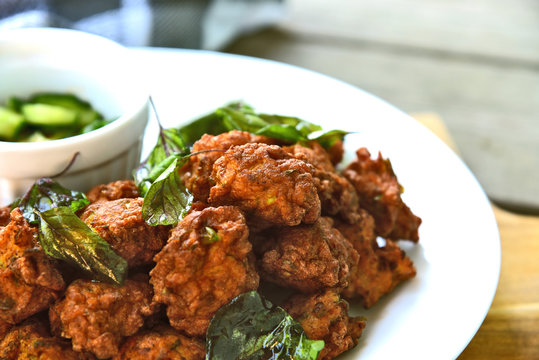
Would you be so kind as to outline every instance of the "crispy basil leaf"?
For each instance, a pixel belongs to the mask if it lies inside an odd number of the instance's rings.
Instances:
[[[281,125],[286,125],[295,127],[300,134],[304,137],[306,137],[310,134],[317,131],[321,131],[322,127],[318,125],[313,124],[304,120],[294,117],[278,115],[263,114],[259,114],[260,117],[270,124]]]
[[[222,118],[225,126],[231,130],[234,129],[246,131],[253,133],[268,125],[269,123],[258,116],[250,106],[236,103],[216,110],[216,114]]]
[[[199,118],[179,128],[178,130],[180,134],[186,145],[191,146],[205,134],[216,135],[229,131],[233,129],[227,127],[224,123],[221,116],[214,112]]]
[[[316,141],[325,148],[328,149],[332,146],[338,141],[343,141],[344,137],[344,136],[350,133],[342,130],[331,130],[329,131],[324,133],[316,137],[312,138],[312,140]]]
[[[146,223],[153,226],[160,225],[170,225],[175,224],[182,219],[190,208],[194,197],[187,191],[180,178],[178,170],[185,161],[186,157],[180,157],[177,155],[172,155],[163,162],[160,166],[168,165],[151,184],[144,198],[142,210],[142,215]]]
[[[271,124],[262,128],[255,132],[258,135],[262,135],[277,139],[282,140],[289,143],[294,143],[307,140],[300,131],[291,125]]]
[[[62,206],[41,212],[34,211],[39,218],[39,241],[45,253],[56,259],[65,261],[80,268],[96,279],[121,285],[126,278],[128,266],[126,260],[116,254],[109,244],[86,225],[69,207]]]
[[[168,166],[165,161],[172,161],[168,158],[172,155],[177,154],[182,156],[189,154],[189,149],[185,144],[178,129],[166,129],[160,128],[159,137],[157,143],[149,155],[147,159],[140,164],[139,168],[135,170],[134,177],[135,182],[139,190],[140,196],[145,196],[151,185],[161,174]]]
[[[75,212],[85,207],[89,202],[84,194],[80,192],[67,189],[62,186],[55,181],[49,178],[39,178],[34,184],[26,193],[22,198],[17,201],[14,205],[19,207],[24,217],[32,224],[37,224],[39,220],[38,216],[35,214],[34,209],[41,212],[62,206],[66,206]]]
[[[324,345],[324,340],[309,340],[298,322],[294,321],[288,313],[283,309],[274,305],[266,299],[260,296],[256,290],[240,295],[218,310],[211,321],[206,336],[206,360],[245,359],[245,360],[280,359],[313,360],[317,358]]]
[[[186,125],[178,129],[186,144],[192,145],[197,140],[204,134],[217,135],[234,129],[238,130],[247,131],[259,135],[263,135],[281,140],[288,143],[294,143],[311,140],[310,136],[314,133],[322,131],[321,127],[296,117],[256,113],[253,108],[245,104],[239,102],[235,102],[215,110],[214,112],[197,119]],[[321,143],[321,145],[327,148],[331,146],[337,139],[342,139],[347,132],[337,130],[328,132],[312,139]]]

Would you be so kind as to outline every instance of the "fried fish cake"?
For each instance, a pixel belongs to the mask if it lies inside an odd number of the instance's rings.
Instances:
[[[349,285],[343,290],[342,295],[349,299],[358,299],[364,307],[369,308],[376,304],[381,297],[390,292],[400,283],[415,276],[416,270],[411,260],[395,242],[389,239],[383,240],[383,246],[378,243],[374,231],[374,220],[367,212],[363,212],[362,220],[353,225],[338,221],[334,224],[350,242],[359,255],[359,261],[356,266],[352,267],[350,273]]]
[[[135,198],[139,197],[139,193],[138,189],[133,180],[118,180],[110,183],[97,185],[92,188],[87,192],[86,196],[91,203],[94,203],[100,201],[109,201],[116,200],[124,198]]]
[[[11,329],[3,338],[0,342],[0,359],[7,360],[21,360],[25,359],[54,360],[60,359],[71,360],[91,360],[96,358],[88,353],[76,352],[71,348],[71,343],[57,338],[51,337],[44,325],[36,321],[28,321]]]
[[[168,326],[162,325],[153,329],[140,332],[128,338],[123,344],[119,352],[112,360],[203,360],[205,357],[205,345],[200,339],[187,337],[178,331]]]
[[[322,215],[331,216],[336,215],[348,222],[353,223],[358,220],[359,202],[359,198],[353,185],[344,177],[337,173],[331,161],[329,153],[320,145],[316,142],[312,142],[308,144],[309,147],[297,144],[283,148],[296,158],[304,161],[314,166],[315,170],[313,174],[318,195],[321,202]]]
[[[349,317],[348,313],[349,305],[345,300],[341,299],[336,289],[326,289],[313,294],[300,294],[294,295],[285,301],[282,306],[294,319],[300,323],[309,339],[316,340],[324,340],[325,345],[317,358],[321,360],[329,360],[350,349],[357,345],[359,339],[365,326],[365,322],[363,318],[359,317]]]
[[[314,170],[313,166],[301,160],[296,159],[277,145],[269,145],[258,143],[251,143],[243,145],[230,147],[214,164],[211,176],[215,183],[210,192],[209,203],[213,205],[233,205],[239,207],[246,215],[250,224],[260,222],[276,225],[282,225],[293,226],[302,223],[314,223],[320,215],[321,208],[313,177]]]
[[[369,151],[365,148],[361,148],[356,151],[357,158],[343,171],[343,175],[354,185],[359,196],[360,206],[368,211],[374,217],[376,225],[376,231],[379,236],[396,240],[405,239],[417,242],[419,238],[418,229],[421,223],[421,219],[412,213],[409,207],[403,202],[401,195],[403,188],[399,183],[389,160],[385,159],[379,154],[377,159],[372,159]]]
[[[313,224],[282,228],[275,231],[271,237],[267,238],[265,244],[257,244],[265,250],[259,262],[260,273],[264,280],[275,283],[281,286],[295,289],[307,293],[315,292],[322,289],[332,287],[342,288],[347,287],[350,269],[358,263],[358,255],[349,242],[332,226],[333,222],[330,218],[322,217]]]
[[[10,206],[0,206],[0,226],[5,226],[9,223],[11,210]]]
[[[11,212],[10,221],[5,227],[0,227],[0,320],[12,324],[16,324],[36,313],[45,309],[60,296],[65,286],[62,276],[56,267],[56,263],[43,252],[37,240],[37,230],[26,221],[17,207]]]
[[[72,340],[73,349],[77,351],[89,351],[101,359],[109,358],[117,354],[122,341],[125,337],[135,334],[144,324],[144,320],[158,311],[159,305],[152,303],[153,289],[147,282],[147,276],[142,276],[126,280],[123,285],[119,286],[101,282],[79,279],[70,284],[66,290],[65,297],[50,307],[49,316],[53,333]]]
[[[86,224],[111,245],[112,249],[120,256],[125,259],[130,267],[134,267],[140,265],[151,264],[156,253],[159,252],[167,240],[169,228],[168,226],[151,226],[146,224],[142,216],[142,212],[143,198],[135,198],[133,199],[121,199],[110,201],[101,201],[88,205],[80,217]]]
[[[193,195],[195,200],[206,202],[209,196],[210,189],[213,185],[211,174],[214,162],[218,159],[232,146],[237,145],[241,145],[252,142],[256,140],[254,136],[248,132],[236,130],[216,135],[204,134],[200,139],[193,144],[192,153],[187,162],[181,169],[182,179],[186,187]]]
[[[151,277],[150,281],[154,288],[154,300],[167,305],[167,315],[172,326],[192,336],[203,336],[214,313],[238,294],[258,288],[259,278],[254,265],[254,258],[248,236],[249,231],[242,214],[236,207],[224,206],[216,208],[209,207],[199,211],[193,211],[177,224],[173,230],[166,246],[155,257],[156,265],[150,273]]]

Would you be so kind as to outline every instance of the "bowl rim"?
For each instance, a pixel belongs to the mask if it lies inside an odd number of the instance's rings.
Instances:
[[[114,132],[119,128],[124,126],[135,118],[140,111],[147,107],[150,96],[148,86],[140,85],[140,91],[135,91],[129,100],[129,104],[125,109],[118,117],[106,125],[98,129],[93,130],[87,133],[72,136],[60,139],[49,140],[40,142],[18,142],[4,141],[0,140],[0,154],[4,153],[29,152],[40,150],[47,151],[58,148],[62,148],[90,141],[107,133]],[[129,54],[129,49],[123,45],[112,40],[99,35],[72,29],[45,27],[30,27],[24,28],[11,29],[0,32],[0,46],[3,41],[14,43],[18,37],[27,40],[31,43],[39,43],[39,39],[46,35],[47,37],[52,36],[72,41],[79,37],[89,39],[93,42],[93,46],[97,46],[102,43],[104,47],[113,48],[124,54]],[[37,37],[33,35],[41,34]],[[37,52],[35,56],[40,56]]]

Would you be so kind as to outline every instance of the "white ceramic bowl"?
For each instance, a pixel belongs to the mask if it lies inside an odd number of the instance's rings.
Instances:
[[[58,174],[68,165],[74,154],[79,153],[74,163],[65,174],[56,180],[66,187],[84,192],[94,185],[131,177],[132,170],[139,164],[143,134],[148,120],[148,92],[134,67],[130,51],[110,40],[86,33],[70,30],[47,28],[34,28],[0,32],[0,105],[10,96],[27,97],[37,92],[49,92],[72,93],[87,101],[106,118],[118,118],[110,124],[86,134],[63,139],[34,143],[0,142],[0,205],[7,205],[26,191],[38,178]]]

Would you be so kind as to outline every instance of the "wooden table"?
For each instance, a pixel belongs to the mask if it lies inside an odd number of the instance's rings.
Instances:
[[[486,359],[490,360],[511,359],[539,359],[539,216],[529,216],[514,214],[493,206],[501,237],[502,257],[501,271],[498,288],[491,307],[483,324],[471,342],[460,356],[458,360],[469,360]],[[426,126],[458,152],[442,120],[434,114],[412,114],[412,116]],[[480,258],[477,266],[481,266]]]
[[[539,216],[528,216],[518,215],[493,207],[500,231],[502,250],[502,263],[499,284],[492,306],[483,324],[474,338],[459,358],[463,360],[474,359],[539,359]]]

